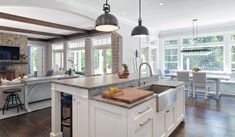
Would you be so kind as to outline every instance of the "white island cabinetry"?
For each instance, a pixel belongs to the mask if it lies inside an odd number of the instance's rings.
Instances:
[[[169,136],[174,129],[178,126],[185,116],[184,87],[184,83],[179,81],[162,81],[155,79],[158,77],[145,78],[151,83],[160,86],[168,86],[172,88],[176,88],[177,95],[176,101],[173,105],[160,112],[156,112],[156,96],[153,95],[131,104],[121,103],[117,101],[108,100],[102,99],[99,95],[108,88],[114,86],[123,89],[132,86],[136,86],[138,82],[138,75],[131,73],[127,79],[120,79],[115,73],[110,75],[78,78],[74,79],[58,80],[52,82],[52,114],[51,112],[52,118],[50,137],[61,137],[64,135],[61,131],[61,93],[71,94],[73,97],[73,106],[72,121],[73,133],[72,137],[162,137]]]
[[[153,98],[149,100],[132,108],[125,108],[108,104],[95,101],[90,101],[90,113],[91,137],[144,137],[156,137],[155,134],[154,127],[155,122],[154,120],[156,109],[156,107],[155,102],[156,104],[155,98]]]
[[[156,112],[156,97],[153,98],[143,103],[141,103],[131,108],[124,108],[120,106],[94,100],[90,100],[90,124],[91,128],[90,133],[91,137],[123,137],[168,137],[180,123],[184,120],[185,116],[184,85],[176,87],[176,102],[172,105],[165,109],[159,112]]]

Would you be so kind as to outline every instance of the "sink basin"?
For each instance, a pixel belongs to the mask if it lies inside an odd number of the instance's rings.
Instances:
[[[151,91],[155,93],[156,95],[156,104],[157,112],[159,112],[166,109],[170,106],[174,104],[176,100],[176,93],[175,88],[167,87],[169,86],[165,86],[155,85],[153,84],[148,86],[142,87],[140,89],[148,91]]]

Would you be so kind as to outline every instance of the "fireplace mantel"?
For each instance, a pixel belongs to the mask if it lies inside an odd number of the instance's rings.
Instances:
[[[17,65],[20,64],[18,65],[23,64],[29,64],[27,62],[13,61],[0,61],[0,65]]]

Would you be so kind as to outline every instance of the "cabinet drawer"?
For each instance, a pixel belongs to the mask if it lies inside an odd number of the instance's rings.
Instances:
[[[156,98],[152,99],[140,105],[133,109],[132,113],[133,115],[133,120],[135,121],[141,118],[141,117],[145,117],[147,115],[151,113],[153,114],[153,113],[157,111],[155,111],[156,109],[155,99]]]
[[[133,126],[134,131],[138,130],[146,126],[147,125],[149,125],[151,123],[152,126],[153,124],[154,117],[153,119],[154,115],[151,113],[146,114],[145,116],[138,119],[134,121],[134,126],[133,124],[134,128]]]

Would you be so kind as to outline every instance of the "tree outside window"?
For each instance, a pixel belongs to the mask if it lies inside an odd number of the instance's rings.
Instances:
[[[223,71],[224,69],[224,62],[223,64],[224,57],[223,55],[224,51],[224,47],[222,46],[218,46],[214,47],[210,47],[210,48],[212,51],[213,52],[209,55],[205,56],[195,56],[189,55],[191,56],[183,55],[183,69],[186,70],[192,70],[192,68],[197,67],[201,69],[201,70],[214,71]]]
[[[165,49],[165,69],[172,70],[176,70],[178,65],[178,50],[176,49]]]

